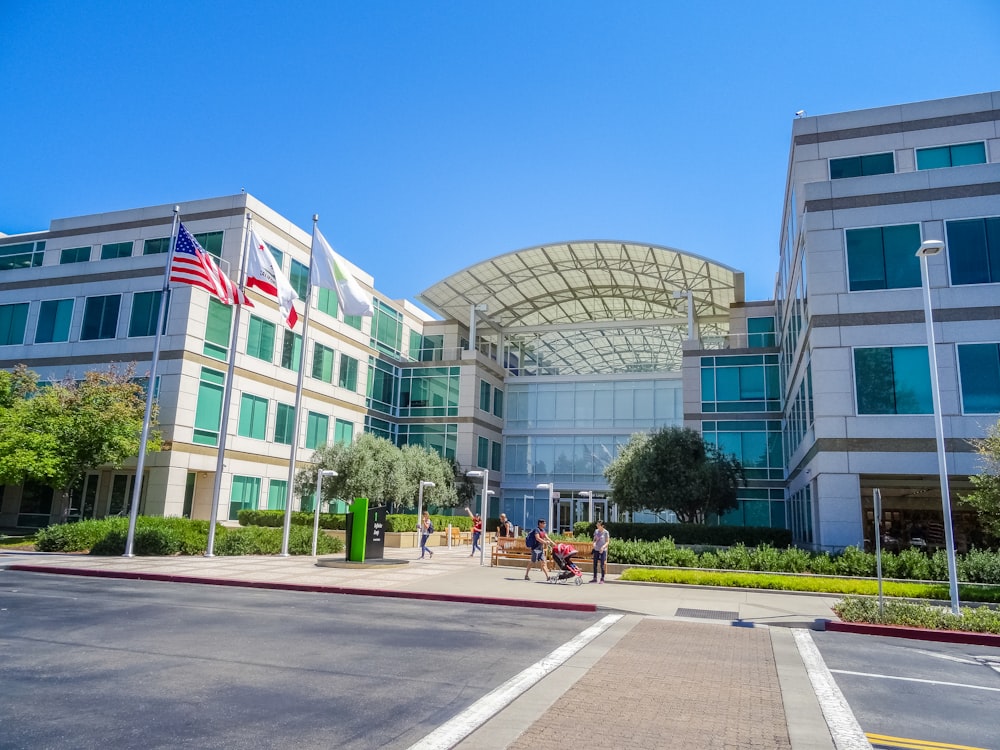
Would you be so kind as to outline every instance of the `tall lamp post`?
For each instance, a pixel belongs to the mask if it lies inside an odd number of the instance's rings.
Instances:
[[[588,523],[593,523],[594,519],[594,510],[593,491],[582,491],[578,494],[588,499]]]
[[[486,536],[486,517],[485,513],[487,504],[488,482],[489,471],[485,470],[473,470],[466,473],[466,477],[473,478],[482,477],[482,491],[480,503],[479,514],[481,519],[482,529],[480,539],[480,550],[481,554],[480,563],[481,566],[485,565],[485,555],[484,551],[485,547],[484,543]]]
[[[428,481],[419,481],[417,516],[417,526],[418,535],[422,533],[423,529],[421,525],[422,521],[423,500],[424,488],[432,488],[436,486],[434,482]]]
[[[319,526],[320,507],[322,502],[322,482],[324,477],[335,477],[339,475],[335,470],[318,470],[317,483],[315,506],[314,511],[314,527],[312,541],[312,557],[317,555],[318,532]]]
[[[941,253],[944,249],[944,243],[939,240],[924,240],[915,254],[920,259],[926,331],[929,358],[933,411],[937,448],[937,452],[949,579],[949,585],[952,613],[960,615],[955,547],[945,446],[942,410],[940,399],[940,388],[933,323],[927,258]]]
[[[551,534],[554,533],[553,524],[554,485],[554,483],[541,483],[536,486],[537,489],[548,489],[548,500],[547,523],[548,528],[547,533]]]

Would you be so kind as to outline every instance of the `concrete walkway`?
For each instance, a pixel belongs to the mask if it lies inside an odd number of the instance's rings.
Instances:
[[[494,750],[559,746],[572,737],[592,748],[660,749],[665,748],[761,748],[815,750],[835,748],[834,738],[793,637],[794,628],[809,628],[835,616],[830,608],[836,597],[760,591],[624,583],[610,578],[606,584],[546,584],[537,570],[531,582],[523,581],[523,568],[482,566],[466,547],[436,549],[432,559],[419,560],[417,550],[387,549],[386,557],[409,560],[406,564],[353,568],[320,566],[313,557],[93,557],[86,555],[0,553],[0,568],[67,574],[139,578],[157,580],[466,601],[516,606],[583,608],[624,615],[516,697],[459,730],[460,740],[437,744],[431,740],[413,747]],[[344,559],[340,554],[319,560]]]

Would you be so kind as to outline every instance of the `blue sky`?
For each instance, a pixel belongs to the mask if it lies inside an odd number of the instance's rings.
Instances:
[[[376,288],[393,298],[411,298],[441,278],[482,259],[534,245],[575,239],[617,239],[667,245],[745,270],[748,299],[771,297],[792,119],[796,110],[822,114],[1000,89],[1000,3],[995,0],[839,0],[835,2],[674,2],[559,0],[290,2],[170,2],[0,0],[0,232],[45,230],[54,218],[249,192],[308,231],[315,212],[331,245],[375,277]]]

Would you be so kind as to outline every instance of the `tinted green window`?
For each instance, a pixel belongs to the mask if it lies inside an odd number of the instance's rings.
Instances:
[[[1000,345],[993,343],[985,344],[966,344],[958,346],[958,352],[963,410],[967,414],[995,414],[1000,412]]]
[[[379,360],[372,360],[372,364],[369,368],[369,381],[368,402],[369,408],[392,415],[396,397],[398,376],[395,368],[390,365]]]
[[[830,179],[836,179],[894,173],[894,155],[890,152],[886,153],[849,157],[830,160]]]
[[[0,345],[18,345],[23,344],[29,303],[19,303],[17,304],[0,305]]]
[[[106,295],[108,296],[90,297],[86,300],[81,336],[81,340],[110,339],[115,338],[120,306],[120,295]]]
[[[35,343],[68,342],[73,310],[74,300],[70,299],[62,300],[48,300],[41,302],[38,324],[36,330]]]
[[[479,409],[487,412],[490,410],[491,388],[490,384],[484,380],[480,380]]]
[[[946,222],[946,231],[948,243],[948,257],[951,274],[951,283],[957,285],[1000,282],[1000,217]]]
[[[493,392],[493,415],[502,418],[503,416],[503,409],[504,393],[502,390],[495,388]]]
[[[294,411],[294,407],[284,404],[277,404],[275,425],[274,432],[274,442],[278,443],[291,445],[295,427]]]
[[[338,309],[338,296],[336,290],[329,289],[324,287],[319,287],[317,295],[317,309],[335,318],[337,317]]]
[[[857,349],[854,352],[858,414],[929,414],[933,411],[931,394],[929,361],[926,347],[886,347]]]
[[[976,142],[978,143],[959,144],[916,150],[917,169],[921,170],[978,164],[986,163],[985,142]]]
[[[224,361],[226,360],[230,341],[233,312],[233,308],[218,301],[215,297],[210,297],[206,323],[205,342],[203,351],[205,355]]]
[[[266,431],[268,404],[268,400],[251,394],[242,394],[237,435],[262,440],[266,440]]]
[[[490,441],[484,437],[478,437],[477,450],[477,466],[481,468],[489,468],[490,450]]]
[[[143,255],[148,255],[169,253],[171,237],[164,237],[162,238],[148,239],[143,242]]]
[[[775,321],[773,317],[751,317],[747,319],[748,333],[748,347],[768,347],[776,345],[775,330]]]
[[[193,443],[214,446],[218,445],[219,428],[221,417],[225,377],[223,373],[206,368],[202,368],[196,407],[193,439]]]
[[[338,419],[335,422],[335,433],[334,440],[335,444],[349,444],[353,441],[354,431],[354,423]]]
[[[87,262],[90,260],[91,246],[83,247],[63,249],[60,254],[60,264],[67,264],[83,262]]]
[[[130,257],[132,253],[133,243],[130,241],[102,245],[101,256],[102,260]]]
[[[491,441],[491,455],[490,470],[500,472],[502,464],[501,457],[501,444],[498,442]]]
[[[239,476],[233,476],[231,491],[229,520],[238,520],[238,514],[240,510],[257,510],[259,501],[261,480],[257,477]]]
[[[255,316],[251,316],[248,328],[247,355],[272,363],[274,355],[275,325]]]
[[[363,316],[352,316],[344,315],[344,323],[360,331],[362,330]]]
[[[155,336],[159,312],[161,291],[136,293],[133,295],[128,337],[146,336]],[[165,315],[164,320],[164,330],[167,319]]]
[[[309,279],[309,270],[307,266],[293,259],[292,258],[290,269],[289,282],[301,299],[305,300],[307,295]]]
[[[276,265],[279,270],[283,270],[284,259],[284,255],[282,251],[267,243],[265,243],[274,260]]]
[[[287,496],[287,480],[270,480],[269,485],[267,510],[284,510]]]
[[[339,386],[353,392],[357,392],[358,361],[352,357],[342,353],[340,360],[340,368],[338,382]]]
[[[9,270],[41,266],[43,262],[45,245],[44,241],[14,244],[12,245],[0,246],[0,270]]]
[[[297,372],[299,368],[301,360],[302,336],[291,331],[285,328],[283,336],[281,362],[281,366]]]
[[[305,443],[305,447],[309,449],[317,449],[327,443],[329,428],[329,417],[325,415],[312,412],[308,412],[307,417],[307,427]]]
[[[374,304],[374,312],[372,322],[372,347],[398,357],[400,352],[402,333],[402,315],[376,298]]]
[[[851,291],[919,287],[921,283],[919,262],[915,254],[921,243],[919,224],[846,230],[849,277],[849,287]]]
[[[314,346],[314,352],[312,364],[312,377],[327,383],[331,383],[333,378],[334,360],[335,355],[334,350],[321,344],[317,343]]]
[[[194,234],[193,237],[203,249],[212,255],[217,259],[221,258],[224,232],[220,231]]]

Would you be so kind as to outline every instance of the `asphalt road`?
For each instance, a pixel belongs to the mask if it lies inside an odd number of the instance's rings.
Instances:
[[[811,635],[864,733],[931,742],[927,749],[946,744],[1000,750],[1000,648],[938,643],[833,632],[815,632]],[[879,747],[914,746],[889,741],[875,745]]]
[[[405,748],[502,683],[600,619],[597,614],[179,584],[62,577],[0,570],[0,746],[3,750],[157,748]]]

